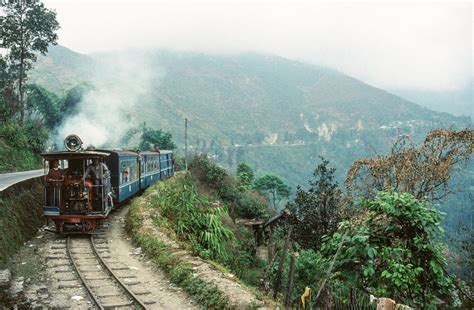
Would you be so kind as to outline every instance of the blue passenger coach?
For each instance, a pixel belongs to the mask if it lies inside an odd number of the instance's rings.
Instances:
[[[101,150],[110,154],[105,161],[111,172],[111,183],[115,194],[116,204],[123,202],[131,197],[141,190],[143,190],[160,180],[168,177],[174,175],[172,160],[172,151],[150,152],[143,152],[138,154],[134,152],[117,150]]]
[[[107,150],[102,151],[110,154],[105,161],[111,172],[111,184],[114,192],[115,204],[118,204],[126,200],[137,193],[140,189],[139,178],[140,174],[138,156],[136,153],[128,151],[123,151],[115,150],[113,151]]]

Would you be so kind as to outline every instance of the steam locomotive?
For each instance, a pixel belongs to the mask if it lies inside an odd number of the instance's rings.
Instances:
[[[83,149],[80,137],[76,135],[70,135],[63,141],[67,151],[42,153],[45,162],[44,185],[44,196],[43,215],[53,221],[58,233],[88,233],[94,230],[99,222],[106,218],[114,207],[125,202],[154,183],[174,175],[171,151],[162,150],[155,152],[139,152],[116,150],[97,150]],[[95,164],[94,169],[88,167]]]

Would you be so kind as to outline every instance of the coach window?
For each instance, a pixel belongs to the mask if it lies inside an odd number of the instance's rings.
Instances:
[[[145,164],[144,160],[141,160],[140,163],[141,163],[140,166],[141,164],[140,170],[144,173],[148,172],[145,170]]]
[[[129,181],[129,169],[127,161],[122,161],[120,165],[120,171],[121,183],[125,183]]]
[[[146,172],[149,173],[153,171],[153,161],[151,158],[148,162],[147,160],[147,166],[146,170],[147,168]]]
[[[130,167],[129,173],[130,181],[134,181],[138,179],[138,166],[136,161],[130,161],[130,164],[129,169]]]

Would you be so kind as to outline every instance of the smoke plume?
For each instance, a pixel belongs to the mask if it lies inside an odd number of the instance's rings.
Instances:
[[[94,89],[85,95],[77,107],[78,113],[66,118],[58,128],[55,143],[60,146],[65,137],[71,134],[76,134],[80,136],[85,146],[104,147],[120,147],[119,142],[128,130],[137,125],[135,119],[140,107],[140,102],[150,93],[152,85],[152,70],[160,71],[153,68],[150,55],[143,52],[122,52],[118,54],[94,55],[97,69],[92,82]]]

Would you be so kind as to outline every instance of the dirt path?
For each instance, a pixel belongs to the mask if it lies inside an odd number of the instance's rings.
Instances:
[[[140,281],[146,283],[145,288],[150,292],[157,304],[149,305],[150,309],[197,309],[189,296],[180,288],[173,285],[166,276],[163,271],[154,269],[151,262],[147,261],[141,253],[140,249],[133,248],[130,239],[126,236],[124,220],[127,209],[123,208],[117,212],[119,216],[114,216],[111,221],[111,226],[107,231],[106,235],[108,240],[111,257],[115,257],[119,261],[127,265],[132,270]]]
[[[26,243],[12,261],[11,268],[15,276],[12,294],[17,294],[19,298],[24,297],[23,306],[34,308],[38,307],[55,308],[89,309],[93,307],[93,303],[78,278],[66,253],[66,238],[45,231],[41,229],[36,236]],[[151,263],[144,258],[139,249],[134,248],[125,231],[124,218],[128,209],[125,206],[111,215],[110,219],[98,240],[102,240],[102,246],[110,261],[121,266],[119,273],[126,277],[133,277],[136,283],[130,285],[133,291],[139,293],[143,301],[152,302],[148,305],[148,309],[197,309],[191,298],[183,291],[172,284],[162,271],[154,269]]]

